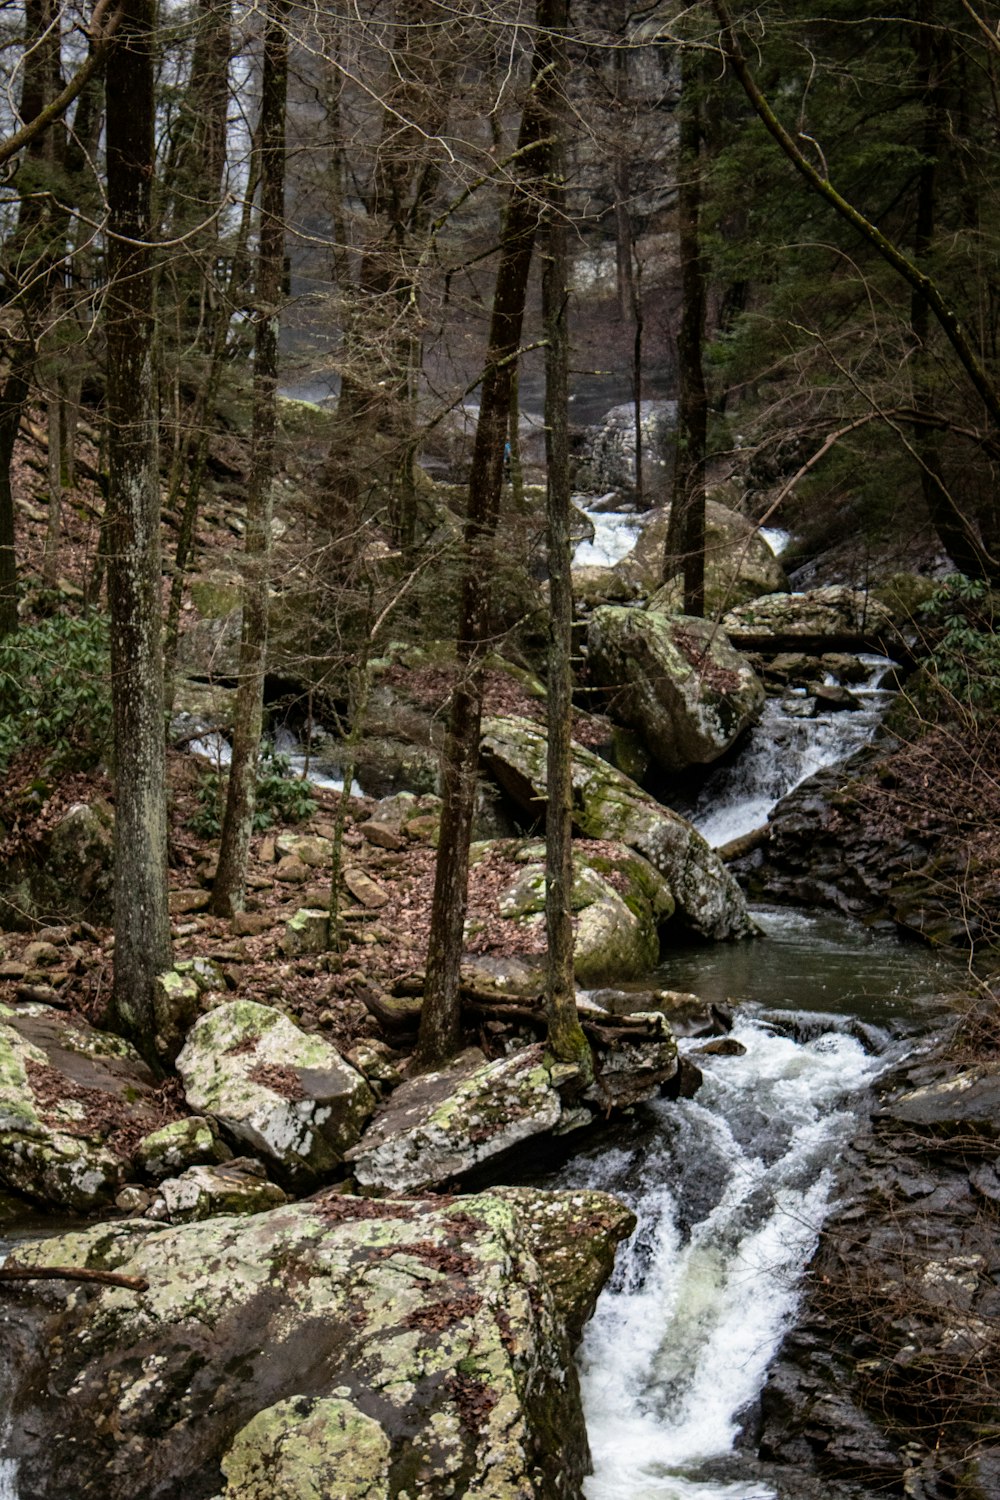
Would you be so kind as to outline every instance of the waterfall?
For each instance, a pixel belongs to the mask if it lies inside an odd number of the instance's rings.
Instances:
[[[775,805],[815,772],[844,760],[870,741],[893,696],[879,685],[896,664],[886,657],[863,653],[859,658],[867,668],[867,680],[850,688],[861,708],[807,718],[797,716],[793,706],[805,696],[790,694],[785,700],[769,699],[738,760],[709,774],[701,789],[695,807],[688,817],[713,847],[719,847],[762,826]]]
[[[640,1222],[584,1336],[580,1360],[582,1387],[595,1469],[584,1490],[589,1500],[770,1500],[770,1486],[729,1473],[741,1416],[758,1392],[775,1351],[796,1310],[800,1274],[814,1247],[831,1190],[830,1162],[855,1125],[848,1098],[871,1082],[884,1065],[847,1032],[826,1030],[801,1045],[749,1013],[738,1016],[733,1035],[747,1050],[741,1057],[698,1057],[706,1080],[696,1100],[652,1104],[652,1140],[569,1165],[559,1185],[603,1187],[630,1201]]]

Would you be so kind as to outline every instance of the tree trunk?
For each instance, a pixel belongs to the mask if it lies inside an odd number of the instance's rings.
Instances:
[[[565,187],[565,112],[567,0],[544,0],[545,24],[552,28],[553,85],[549,182],[546,186],[549,212],[542,283],[543,314],[546,337],[547,554],[550,594],[547,701],[547,776],[545,909],[547,941],[546,1000],[549,1051],[558,1061],[577,1064],[586,1083],[593,1080],[593,1058],[578,1019],[574,968],[572,820],[572,611],[568,405],[569,395],[568,269]]]
[[[466,558],[457,646],[458,668],[442,762],[443,803],[427,959],[426,982],[417,1051],[419,1065],[426,1069],[443,1062],[460,1044],[460,969],[467,898],[469,844],[474,811],[482,708],[482,658],[489,625],[495,537],[503,482],[504,451],[509,421],[512,379],[519,349],[529,271],[539,215],[539,195],[548,169],[551,38],[543,29],[536,34],[530,91],[524,109],[501,240],[488,347],[470,475],[469,504],[464,542]],[[538,0],[537,16],[546,15],[546,0]]]
[[[11,366],[0,391],[0,638],[17,629],[17,580],[14,503],[11,482],[11,468],[22,413],[29,389],[29,379],[33,361],[33,352],[27,343],[19,343],[15,348]]]
[[[681,63],[682,78],[678,146],[679,172],[678,201],[679,247],[682,283],[682,313],[678,341],[679,396],[671,513],[665,547],[663,576],[665,581],[683,573],[683,613],[701,618],[704,612],[705,524],[705,466],[707,427],[707,397],[702,361],[705,315],[706,266],[700,239],[700,69],[697,51],[682,48]]]
[[[261,736],[268,621],[278,365],[279,306],[282,292],[284,237],[285,126],[288,64],[287,20],[288,0],[270,0],[265,33],[261,112],[261,203],[256,285],[256,319],[253,388],[252,468],[248,490],[239,675],[231,766],[217,873],[213,887],[212,909],[221,916],[243,908],[247,865],[255,806],[257,766]]]
[[[154,980],[170,961],[167,874],[165,750],[160,615],[160,550],[152,256],[147,244],[151,229],[150,192],[154,169],[154,78],[152,38],[155,15],[154,0],[128,0],[109,53],[107,67],[108,284],[105,307],[107,346],[107,414],[110,476],[105,531],[108,559],[115,773],[115,942],[112,1004],[118,1025],[150,1060],[155,1060]]]

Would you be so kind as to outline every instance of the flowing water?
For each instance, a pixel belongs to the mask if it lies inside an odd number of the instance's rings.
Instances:
[[[813,718],[801,718],[799,709],[807,704],[804,692],[790,694],[784,699],[768,698],[762,717],[736,761],[712,772],[703,783],[695,806],[685,813],[713,847],[719,847],[761,826],[776,803],[817,771],[840,762],[870,741],[894,694],[882,686],[885,679],[892,680],[897,664],[887,657],[864,653],[859,658],[868,671],[865,680],[849,689],[860,706],[855,710],[821,714]]]
[[[953,975],[923,949],[903,947],[888,933],[870,934],[844,918],[764,910],[756,914],[768,937],[760,943],[695,948],[670,957],[654,977],[664,987],[691,989],[723,1005],[738,999],[731,1036],[746,1050],[740,1056],[699,1056],[697,1041],[681,1043],[703,1071],[704,1083],[692,1101],[657,1101],[641,1109],[611,1144],[574,1159],[551,1185],[601,1187],[630,1202],[640,1221],[585,1334],[579,1366],[595,1471],[585,1487],[588,1500],[766,1500],[778,1493],[750,1456],[737,1450],[741,1421],[756,1399],[770,1362],[797,1309],[801,1276],[830,1203],[837,1150],[854,1133],[867,1090],[883,1069],[943,1015],[939,993]]]

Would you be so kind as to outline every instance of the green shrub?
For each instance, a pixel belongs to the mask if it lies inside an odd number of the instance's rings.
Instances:
[[[98,615],[83,617],[54,616],[0,639],[0,768],[5,767],[18,750],[42,746],[47,751],[46,768],[52,771],[86,768],[96,763],[110,741],[111,719],[110,670],[106,621]]]
[[[1000,637],[996,632],[999,598],[985,583],[956,574],[945,579],[918,612],[929,646],[928,668],[931,681],[961,707],[969,710],[978,718],[990,718],[1000,714]]]
[[[291,771],[289,757],[274,750],[269,742],[263,741],[258,762],[255,807],[253,824],[255,831],[262,831],[276,822],[299,822],[312,815],[316,808],[309,783]],[[211,838],[220,836],[224,811],[228,775],[224,770],[206,769],[201,775],[197,791],[199,809],[190,821],[191,828],[202,837]]]

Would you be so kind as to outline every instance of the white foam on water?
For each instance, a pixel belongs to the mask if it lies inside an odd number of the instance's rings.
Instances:
[[[869,742],[893,695],[877,686],[894,663],[889,658],[866,653],[858,658],[868,667],[868,681],[849,688],[862,707],[802,720],[789,714],[779,699],[768,699],[761,718],[736,762],[712,773],[705,782],[690,820],[712,846],[717,848],[762,826],[777,803],[817,771],[842,761]]]
[[[572,569],[581,569],[587,567],[610,568],[627,556],[634,548],[643,523],[643,517],[634,513],[586,511],[594,526],[594,540],[580,542],[575,549],[572,561]]]
[[[792,533],[784,529],[769,527],[759,527],[758,532],[762,539],[767,543],[775,557],[780,557],[787,549],[792,539]]]
[[[705,1161],[721,1178],[714,1205],[687,1233],[676,1160],[651,1158],[643,1167],[644,1185],[635,1206],[640,1225],[585,1335],[581,1353],[582,1388],[595,1471],[584,1487],[588,1500],[768,1500],[773,1491],[758,1482],[733,1482],[698,1475],[699,1465],[732,1454],[742,1414],[757,1395],[768,1366],[797,1307],[799,1281],[826,1212],[831,1182],[828,1161],[854,1124],[844,1098],[870,1081],[883,1066],[849,1036],[830,1032],[803,1046],[747,1020],[732,1033],[748,1050],[741,1058],[703,1058],[707,1080],[697,1100],[655,1106],[668,1131],[671,1119],[683,1131],[677,1153],[686,1163]],[[611,1181],[604,1161],[595,1174],[606,1187]]]

